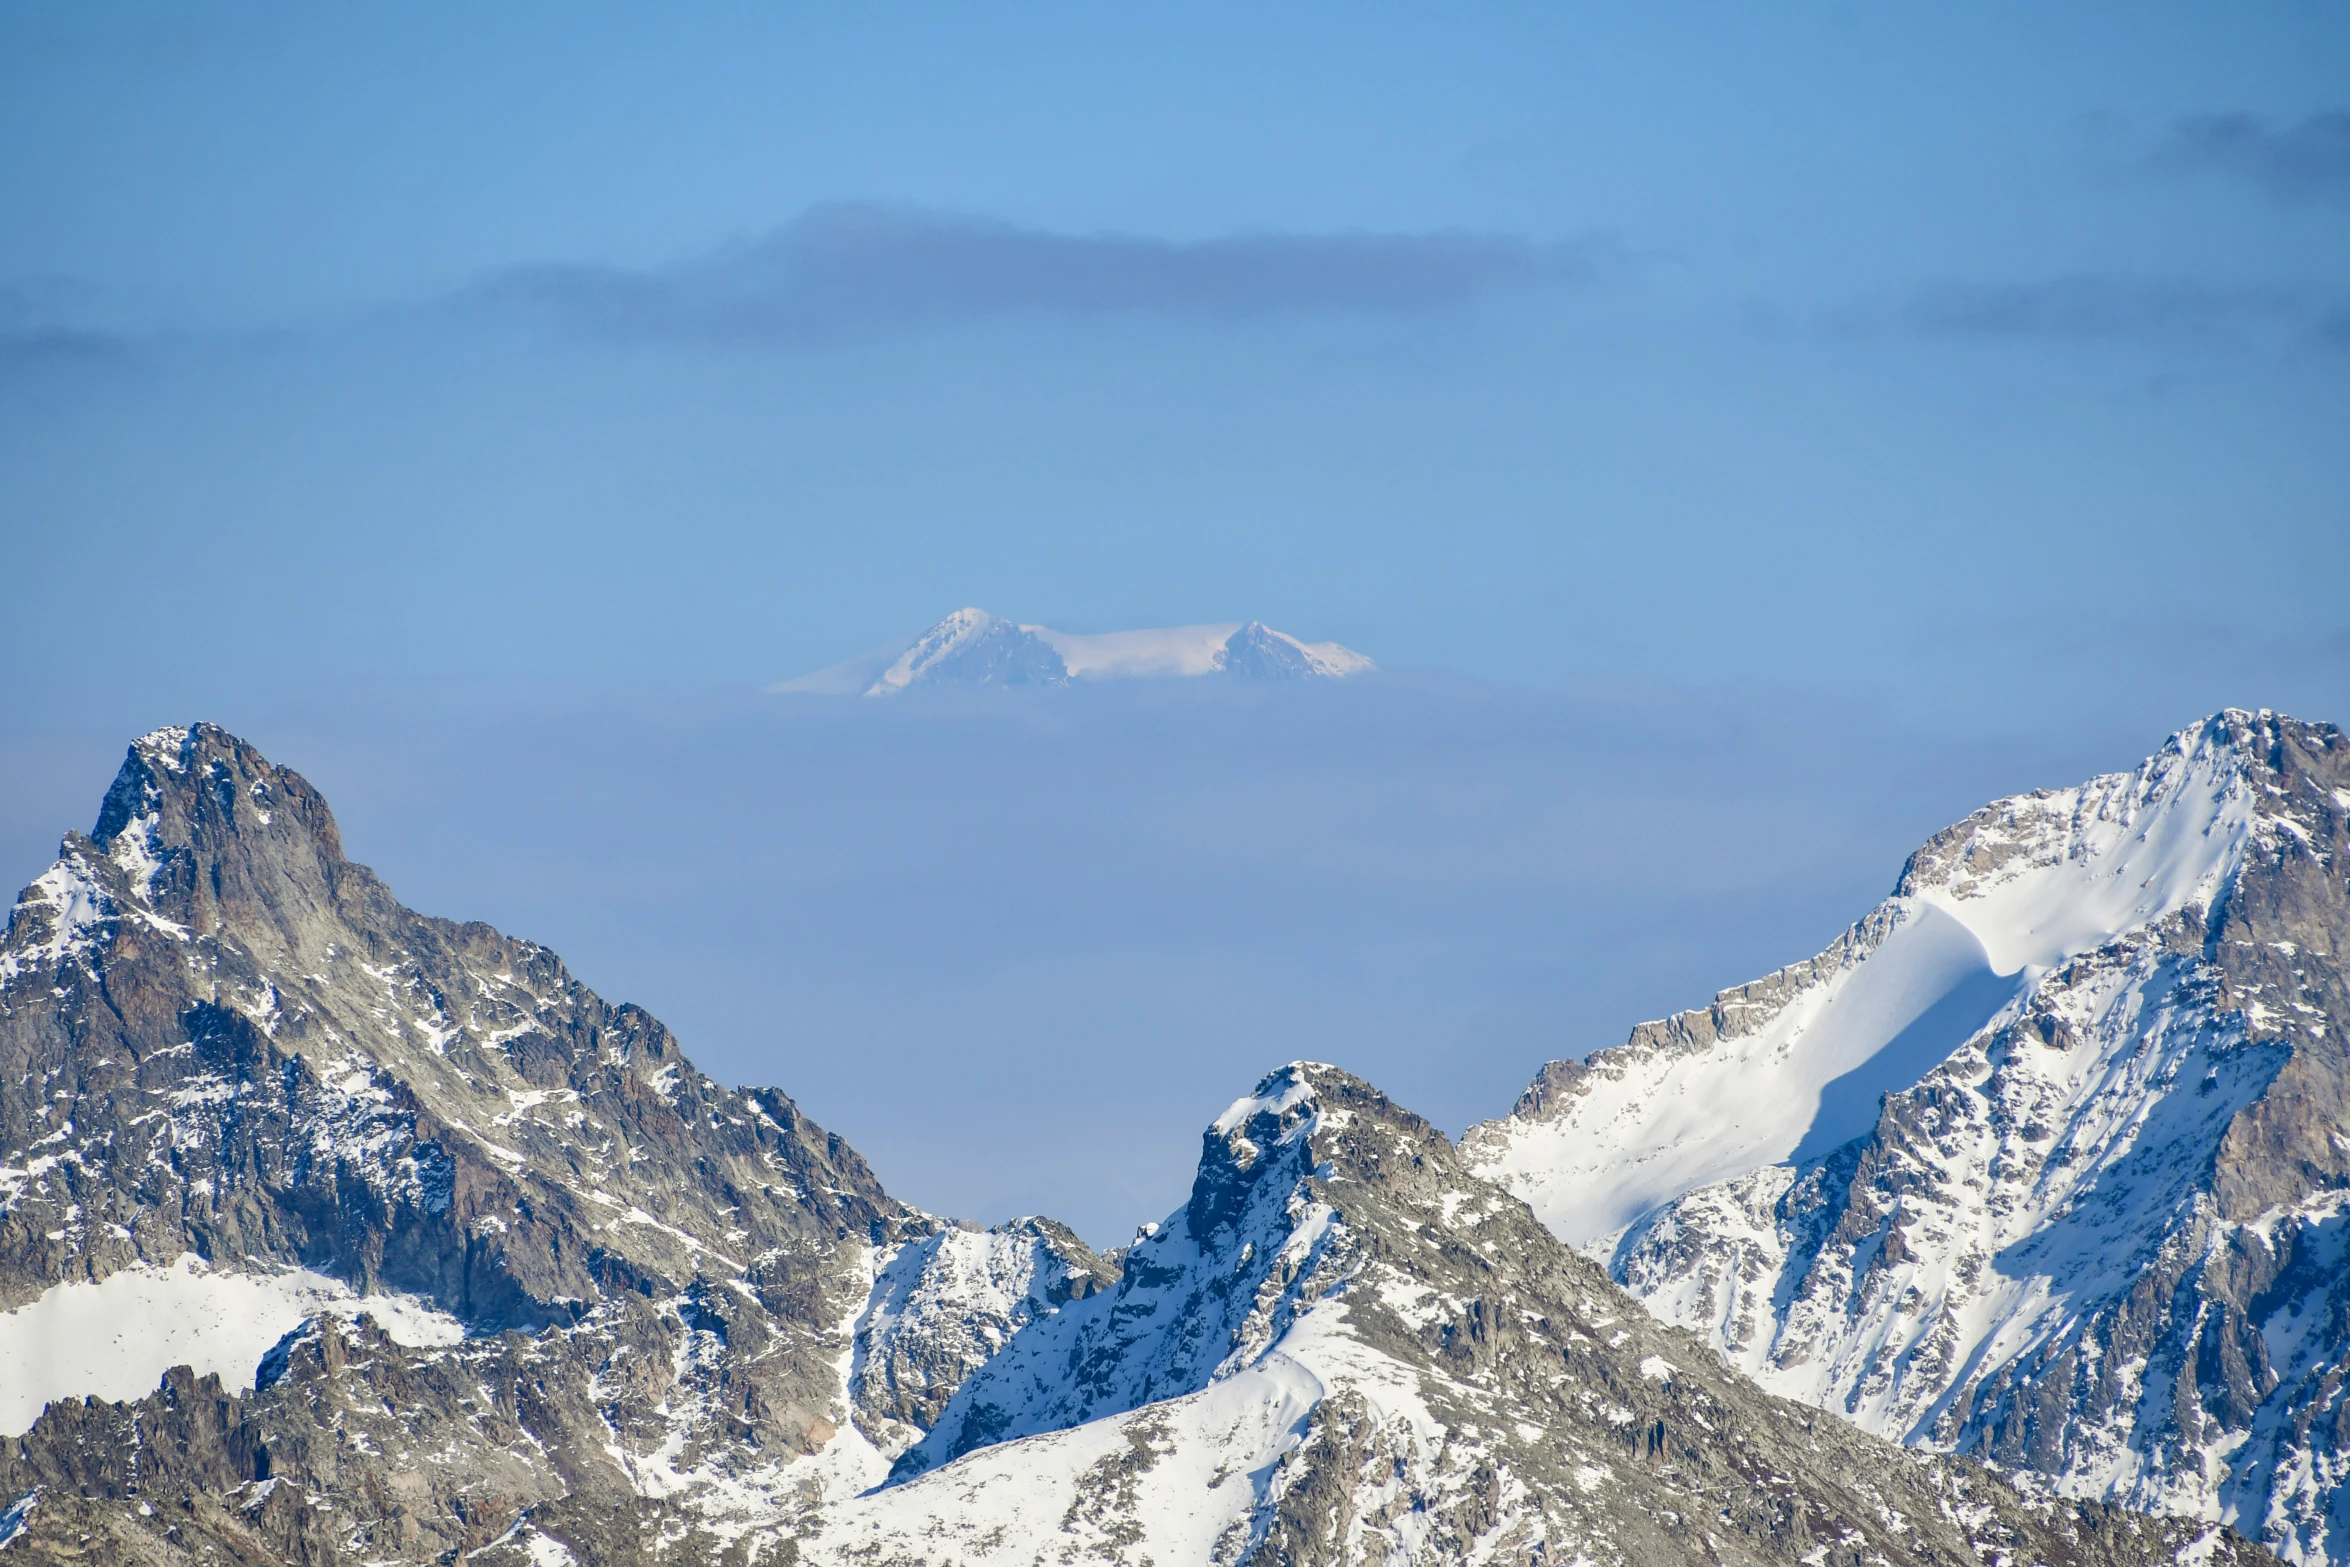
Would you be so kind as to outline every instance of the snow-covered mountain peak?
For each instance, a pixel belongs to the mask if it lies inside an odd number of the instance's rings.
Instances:
[[[1471,1159],[1529,1199],[1556,1231],[1577,1244],[1598,1244],[1680,1193],[1840,1143],[1872,1126],[1879,1094],[1911,1086],[2058,966],[2183,914],[2200,924],[2222,900],[2253,844],[2292,829],[2271,758],[2282,736],[2323,753],[2329,731],[2276,716],[2231,710],[2181,731],[2138,768],[1996,801],[1932,838],[1908,859],[1890,896],[1817,956],[1716,996],[1710,1006],[1637,1027],[1626,1045],[1546,1066],[1509,1117],[1471,1130]]]
[[[1217,648],[1211,663],[1218,672],[1252,680],[1281,681],[1317,678],[1344,678],[1374,669],[1371,659],[1335,643],[1308,644],[1254,620],[1234,630]]]
[[[1129,1247],[1117,1286],[1022,1334],[962,1388],[923,1442],[898,1462],[899,1478],[923,1472],[986,1443],[1074,1424],[1198,1390],[1256,1360],[1303,1307],[1339,1285],[1351,1265],[1342,1227],[1314,1183],[1336,1177],[1347,1157],[1318,1134],[1325,1124],[1322,1096],[1331,1090],[1377,1100],[1376,1092],[1336,1069],[1295,1063],[1270,1075],[1209,1126],[1188,1203]]]
[[[164,726],[136,738],[132,743],[132,750],[153,764],[174,772],[183,771],[187,763],[186,752],[201,726]]]
[[[2277,720],[2231,710],[2178,733],[2136,770],[2097,777],[2077,787],[2039,790],[1993,803],[1931,839],[1910,857],[1893,898],[1944,911],[1965,926],[1983,946],[1994,971],[2005,975],[2029,967],[2044,969],[2185,909],[2208,910],[2238,866],[2262,807],[2263,735]]]
[[[2338,1288],[2350,1207],[2350,987],[2342,957],[2350,948],[2350,743],[2335,727],[2233,708],[2179,733],[2137,769],[1996,802],[1934,837],[1911,857],[1890,897],[1819,955],[1635,1033],[1625,1046],[1546,1067],[1509,1118],[1473,1129],[1466,1144],[1473,1165],[1527,1198],[1555,1232],[1598,1254],[1656,1315],[1706,1335],[1716,1351],[1775,1391],[1821,1405],[1881,1434],[2040,1472],[2061,1490],[2241,1525],[2298,1563],[2350,1560],[2350,1466],[2324,1430],[2350,1431],[2350,1316]]]
[[[964,1385],[886,1486],[838,1505],[800,1555],[812,1563],[916,1560],[1019,1565],[1040,1560],[1187,1563],[1583,1563],[1879,1561],[2169,1560],[2202,1530],[2053,1505],[2034,1512],[1989,1476],[1924,1463],[1748,1389],[1687,1336],[1648,1319],[1589,1262],[1544,1233],[1524,1204],[1469,1174],[1442,1133],[1343,1070],[1299,1062],[1272,1073],[1208,1127],[1191,1201],[1129,1250],[1114,1287],[1032,1319]],[[2233,1540],[2211,1539],[2217,1560],[2245,1559]]]
[[[1226,1136],[1264,1115],[1283,1116],[1314,1099],[1313,1076],[1314,1072],[1338,1070],[1321,1063],[1298,1061],[1289,1064],[1270,1074],[1248,1095],[1237,1100],[1211,1124],[1214,1135]]]
[[[997,623],[996,618],[975,607],[966,607],[949,615],[920,635],[881,676],[882,683],[895,687],[903,687],[942,659],[965,647]]]
[[[1028,629],[974,608],[962,609],[925,631],[889,665],[863,694],[884,695],[921,683],[993,684],[1057,684],[1070,678],[1060,655]]]
[[[915,636],[896,639],[851,659],[770,688],[783,693],[883,696],[926,685],[1049,685],[1106,680],[1208,677],[1277,682],[1346,678],[1375,670],[1370,658],[1334,642],[1309,643],[1256,622],[1207,624],[1088,634],[1012,622],[976,608],[964,608]]]

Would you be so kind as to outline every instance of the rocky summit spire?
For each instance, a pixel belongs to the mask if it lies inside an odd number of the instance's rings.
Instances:
[[[362,919],[387,913],[392,906],[388,893],[370,872],[344,859],[339,832],[325,800],[297,773],[272,765],[247,743],[212,724],[156,729],[132,743],[100,810],[89,842],[126,875],[124,890],[156,915],[197,931],[234,930],[243,940],[260,939],[290,960],[300,961],[306,932],[332,924],[345,904]]]

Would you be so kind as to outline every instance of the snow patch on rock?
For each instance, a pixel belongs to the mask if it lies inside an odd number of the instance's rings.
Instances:
[[[316,1314],[371,1315],[394,1341],[417,1348],[462,1341],[463,1325],[416,1297],[390,1294],[360,1296],[339,1280],[305,1270],[247,1273],[216,1271],[190,1253],[166,1265],[124,1267],[98,1282],[59,1283],[32,1302],[0,1316],[0,1436],[27,1432],[46,1404],[62,1398],[95,1397],[121,1403],[150,1393],[169,1367],[188,1364],[197,1374],[217,1373],[232,1390],[251,1390],[262,1357],[286,1334]]]

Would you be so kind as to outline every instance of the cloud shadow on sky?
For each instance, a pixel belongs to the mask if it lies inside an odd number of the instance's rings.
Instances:
[[[2249,179],[2285,196],[2350,198],[2350,111],[2315,114],[2288,125],[2245,113],[2194,116],[2177,121],[2155,155],[2156,166],[2168,170],[2218,171]]]
[[[2278,331],[2294,336],[2323,338],[2326,324],[2340,309],[2294,288],[2227,285],[2181,279],[2148,279],[2084,274],[2020,283],[1945,282],[1920,290],[1908,300],[1903,317],[1913,329],[1937,336],[2085,341],[2119,339],[2222,339]]]
[[[458,309],[498,317],[517,316],[593,336],[696,339],[792,345],[862,338],[898,329],[1018,314],[1076,316],[1142,315],[1232,321],[1301,313],[1414,314],[1456,306],[1499,289],[1593,285],[1625,269],[1618,249],[1600,240],[1554,245],[1511,236],[1462,232],[1246,235],[1186,242],[1121,235],[1067,235],[977,218],[874,205],[830,205],[813,209],[762,238],[662,272],[559,264],[516,268],[496,274],[457,296]]]

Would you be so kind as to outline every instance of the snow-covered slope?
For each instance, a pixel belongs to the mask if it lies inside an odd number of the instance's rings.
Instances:
[[[1308,644],[1256,622],[1199,625],[1080,635],[1010,621],[967,607],[913,637],[898,639],[843,662],[772,687],[784,693],[880,696],[923,684],[1048,685],[1079,681],[1217,676],[1274,681],[1349,677],[1375,669],[1371,659],[1333,642]]]
[[[2250,836],[2255,790],[2224,724],[2186,731],[2137,771],[2000,802],[1918,851],[1890,897],[1819,956],[1717,997],[1710,1008],[1639,1027],[1625,1046],[1548,1067],[1508,1119],[1474,1128],[1467,1141],[1474,1166],[1524,1196],[1558,1235],[1602,1250],[1623,1227],[1684,1192],[1842,1143],[1874,1124],[1879,1094],[1913,1084],[2061,962],[2188,907],[2205,907],[2233,874]]]
[[[2350,746],[2335,729],[2231,711],[2181,733],[2138,770],[1997,803],[1937,837],[1910,859],[1893,896],[1821,956],[1637,1034],[1628,1046],[1545,1071],[1511,1117],[1470,1134],[1475,1165],[1529,1198],[1557,1232],[1593,1250],[1659,1316],[1699,1331],[1758,1381],[1893,1438],[1982,1455],[2045,1474],[2067,1491],[2239,1523],[2298,1561],[2350,1558],[2350,1490],[2331,1443],[2350,1346],[2350,1298],[2332,1294],[2350,1176],[2350,1075],[2343,1052],[2344,820],[2350,817]]]
[[[154,1388],[165,1371],[178,1364],[219,1376],[228,1388],[250,1390],[263,1357],[287,1333],[318,1314],[371,1315],[396,1342],[412,1346],[453,1343],[464,1338],[463,1323],[414,1296],[387,1294],[360,1297],[344,1282],[307,1270],[217,1272],[190,1253],[165,1266],[133,1265],[98,1281],[59,1283],[29,1304],[0,1316],[0,1436],[21,1436],[50,1402],[61,1397],[139,1398]]]

